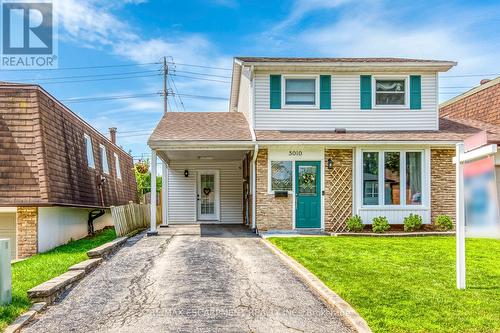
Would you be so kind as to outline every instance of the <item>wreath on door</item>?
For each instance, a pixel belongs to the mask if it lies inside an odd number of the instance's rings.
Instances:
[[[313,188],[315,184],[315,175],[311,173],[304,173],[302,176],[302,186],[305,188]]]

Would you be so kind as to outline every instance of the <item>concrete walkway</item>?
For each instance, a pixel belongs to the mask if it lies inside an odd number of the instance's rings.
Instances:
[[[51,307],[22,332],[350,332],[349,328],[286,267],[261,243],[260,239],[241,226],[176,226],[161,230],[158,237],[137,236],[129,240],[123,249],[82,281],[58,304]]]

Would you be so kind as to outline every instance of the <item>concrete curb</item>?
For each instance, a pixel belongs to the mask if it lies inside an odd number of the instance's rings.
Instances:
[[[69,271],[78,270],[84,270],[87,275],[89,273],[102,263],[103,259],[101,258],[95,258],[93,259],[89,259],[79,263],[72,266],[68,269]]]
[[[35,315],[42,311],[46,308],[47,304],[43,302],[39,302],[41,303],[37,303],[33,304],[29,310],[21,315],[10,325],[5,328],[4,333],[15,333],[20,332],[21,328],[25,326]]]
[[[118,250],[130,237],[121,237],[100,246],[87,252],[87,254],[91,259],[86,260],[72,266],[64,273],[33,288],[28,291],[28,297],[35,302],[29,310],[21,315],[10,325],[5,329],[4,333],[18,333],[34,316],[42,311],[56,300],[66,291],[71,288],[88,274],[100,265],[104,259],[108,258]]]
[[[372,332],[367,323],[356,311],[353,307],[329,288],[320,280],[294,259],[284,253],[267,239],[261,238],[262,243],[281,259],[281,261],[297,274],[300,279],[307,284],[310,289],[324,300],[327,304],[335,309],[340,315],[344,322],[354,329],[356,332],[363,333],[370,333]]]
[[[376,233],[362,233],[364,232],[357,233],[351,232],[353,233],[332,233],[329,235],[336,237],[345,237],[343,236],[354,237],[415,237],[438,236],[455,236],[455,231],[441,232],[437,232],[433,231],[431,232],[398,232]]]
[[[111,255],[117,250],[125,243],[128,238],[129,237],[119,237],[112,241],[104,244],[87,252],[88,257],[92,259],[93,258],[106,258]]]

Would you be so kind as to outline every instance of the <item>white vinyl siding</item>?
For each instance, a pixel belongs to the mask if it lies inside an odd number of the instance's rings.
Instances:
[[[169,200],[167,209],[169,222],[173,224],[180,223],[192,223],[197,221],[197,202],[196,198],[197,186],[197,171],[200,170],[206,171],[213,170],[219,170],[220,188],[220,223],[235,224],[239,224],[243,223],[242,213],[243,211],[242,177],[241,162],[221,161],[172,161],[169,166],[168,181],[168,196]],[[184,177],[184,170],[189,170],[189,177]]]
[[[407,108],[387,108],[379,107],[369,110],[360,110],[360,73],[338,73],[332,72],[318,73],[332,76],[331,94],[332,110],[317,110],[294,108],[270,109],[269,92],[269,73],[260,72],[255,75],[255,129],[260,130],[333,130],[337,128],[345,128],[352,131],[372,130],[376,131],[385,130],[434,130],[438,128],[436,84],[437,80],[437,75],[433,73],[399,73],[395,75],[422,75],[422,108],[418,110],[411,110]],[[376,76],[377,73],[361,73]],[[382,75],[388,75],[388,73],[378,73]]]
[[[16,258],[17,245],[16,240],[16,213],[6,213],[0,212],[0,238],[6,238],[10,240],[11,256],[11,260],[17,259]]]

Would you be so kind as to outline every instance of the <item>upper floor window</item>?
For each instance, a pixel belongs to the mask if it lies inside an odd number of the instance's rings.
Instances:
[[[101,144],[100,147],[100,155],[102,166],[102,170],[105,174],[109,174],[109,169],[107,155],[106,148],[105,146]]]
[[[285,84],[284,95],[284,104],[288,106],[315,106],[317,103],[317,77],[284,77]]]
[[[375,78],[375,106],[404,106],[407,104],[406,100],[407,100],[406,96],[407,88],[406,79],[392,79],[380,78],[382,79]]]
[[[120,165],[119,157],[115,152],[114,155],[114,159],[115,163],[116,175],[118,179],[122,179]]]
[[[89,135],[85,134],[84,133],[84,138],[86,153],[87,161],[87,165],[92,168],[95,168],[95,164],[94,159],[93,150],[91,138]]]

